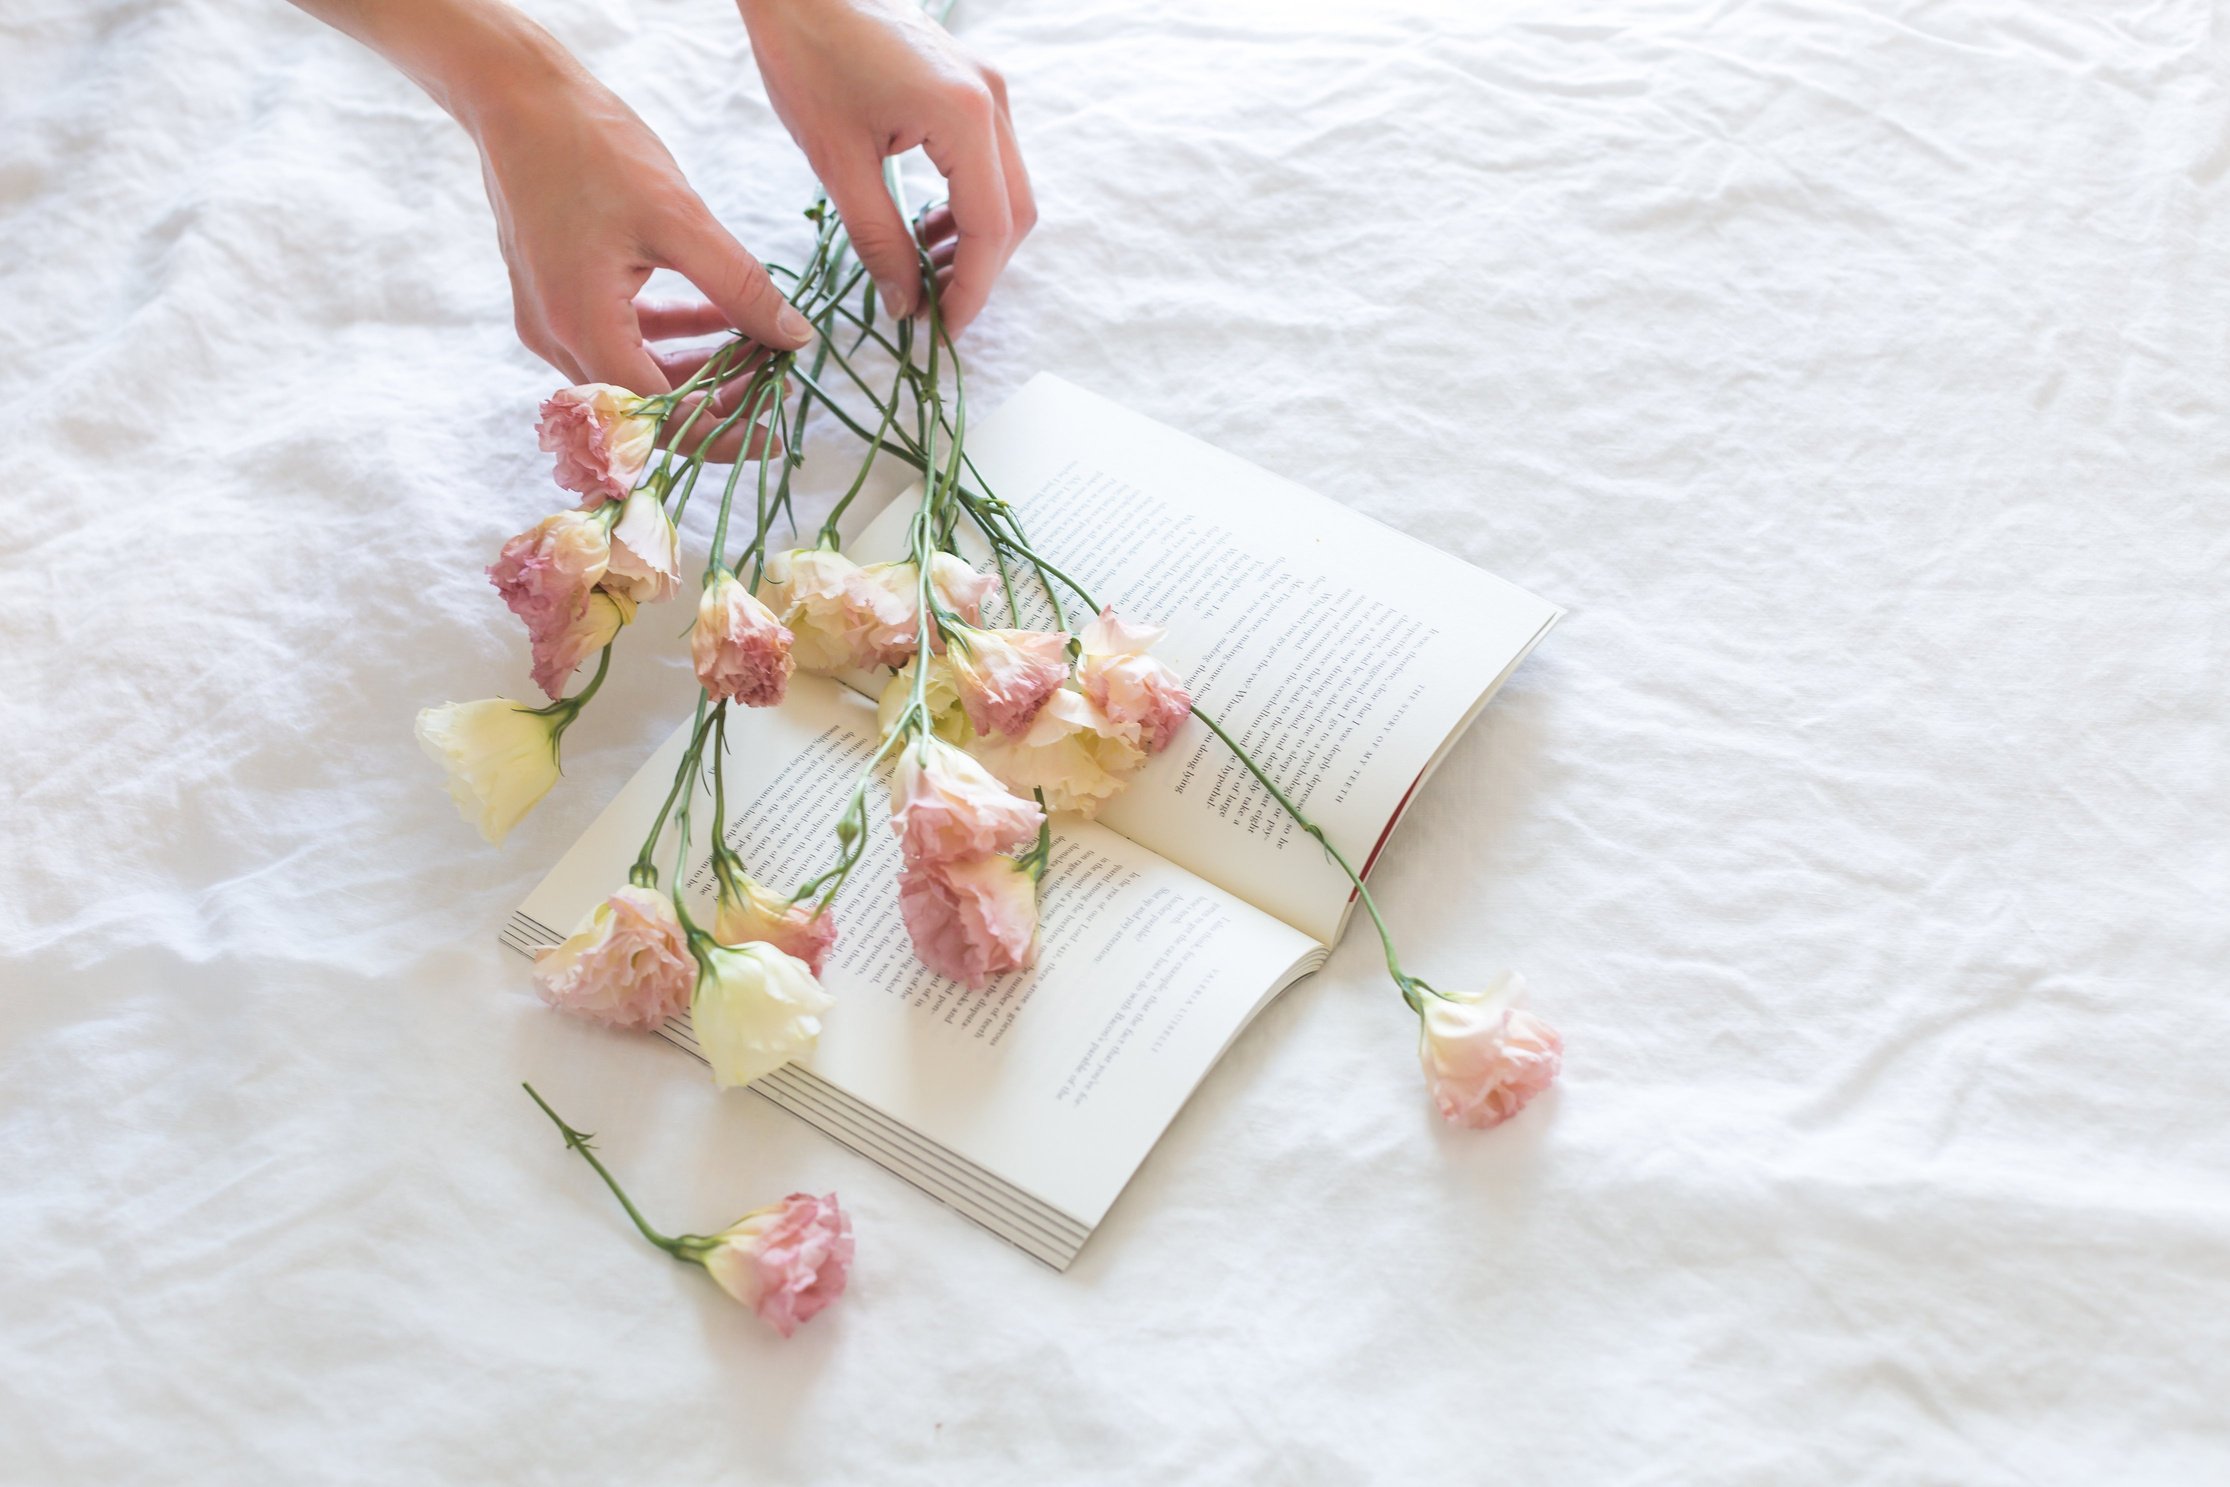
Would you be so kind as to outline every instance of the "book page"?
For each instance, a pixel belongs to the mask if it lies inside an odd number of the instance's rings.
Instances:
[[[1550,603],[1294,484],[1051,376],[1039,375],[969,436],[970,459],[994,493],[1016,506],[1034,546],[1103,604],[1169,632],[1155,652],[1184,678],[1198,709],[1215,717],[1362,872],[1427,773],[1559,614]],[[1340,936],[1353,893],[1344,875],[1196,718],[1099,817],[1102,823],[1328,945]],[[863,560],[899,556],[917,490],[894,501],[852,545]],[[1016,575],[1023,627],[1052,625],[1039,583]],[[1062,593],[1072,631],[1089,619]]]
[[[1221,1051],[1269,995],[1322,958],[1307,937],[1107,828],[1083,822],[1057,825],[1042,897],[1039,964],[975,992],[930,972],[914,957],[896,904],[897,842],[887,825],[887,795],[871,786],[868,848],[834,908],[840,933],[822,979],[837,1003],[804,1070],[869,1110],[854,1123],[885,1115],[898,1129],[877,1131],[873,1141],[912,1152],[909,1172],[875,1146],[850,1143],[962,1208],[974,1197],[1011,1211],[1030,1207],[999,1186],[1010,1183],[1057,1212],[1027,1216],[1042,1229],[1075,1220],[1067,1253],[1033,1252],[1059,1265],[1097,1222]],[[729,710],[725,788],[730,839],[755,877],[786,892],[834,859],[833,820],[876,741],[873,705],[826,678],[798,675],[783,707]],[[687,746],[687,723],[633,779],[523,906],[521,916],[561,935],[621,883]],[[701,835],[687,874],[701,924],[712,921],[712,882]],[[710,788],[701,783],[693,814],[700,834],[710,819]],[[974,1187],[955,1196],[938,1173],[977,1173]],[[670,832],[659,865],[671,871]]]

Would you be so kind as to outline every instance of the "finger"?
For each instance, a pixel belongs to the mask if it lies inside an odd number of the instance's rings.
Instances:
[[[898,208],[886,188],[881,158],[868,149],[849,149],[815,165],[839,214],[854,250],[876,284],[879,298],[893,316],[911,314],[919,299],[919,270],[914,243]]]
[[[579,384],[583,379],[578,365],[550,333],[536,309],[533,297],[527,293],[515,269],[510,275],[514,304],[514,330],[520,342],[535,355],[546,362],[571,384]]]
[[[591,303],[579,324],[557,327],[562,341],[568,346],[591,381],[623,387],[644,396],[671,391],[671,385],[646,347],[631,299],[617,298]]]
[[[678,387],[697,375],[724,346],[742,347],[741,354],[732,352],[724,370],[754,370],[767,358],[764,350],[742,342],[732,342],[721,345],[678,348],[651,347],[651,354],[672,385]],[[746,378],[728,386],[740,386]]]
[[[731,329],[728,320],[718,307],[704,299],[655,298],[647,295],[637,297],[634,306],[642,338],[647,341],[655,341],[705,335]]]
[[[929,249],[928,257],[933,267],[939,270],[951,268],[958,249],[957,239],[948,239]]]
[[[984,93],[979,107],[966,108],[943,130],[925,139],[924,150],[949,184],[949,203],[957,228],[957,250],[950,292],[940,294],[940,307],[948,332],[958,334],[982,308],[1006,255],[1012,222],[991,99]]]
[[[950,239],[957,235],[957,225],[953,217],[949,204],[940,203],[923,214],[916,227],[916,238],[925,248]]]
[[[997,120],[1001,159],[1007,188],[1011,221],[1010,233],[1006,246],[1006,257],[1010,258],[1015,250],[1036,224],[1038,215],[1034,195],[1006,105],[1002,87]]]
[[[721,312],[730,325],[755,341],[782,350],[796,350],[812,341],[811,325],[784,297],[762,265],[722,226],[707,213],[677,228],[668,240],[652,246],[662,261],[688,278]]]

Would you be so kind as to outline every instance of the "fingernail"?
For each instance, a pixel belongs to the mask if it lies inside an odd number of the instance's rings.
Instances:
[[[911,308],[911,296],[903,292],[904,286],[897,281],[879,277],[876,281],[879,296],[886,311],[895,315],[907,314]]]
[[[777,329],[787,339],[801,344],[811,340],[814,333],[810,322],[793,307],[785,306],[777,318]]]

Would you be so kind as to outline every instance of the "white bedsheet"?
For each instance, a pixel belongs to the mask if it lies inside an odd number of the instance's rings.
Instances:
[[[13,1482],[2197,1483],[2230,1479],[2230,66],[2220,7],[2023,0],[1385,6],[1028,0],[964,7],[955,25],[1007,69],[1045,217],[968,347],[984,402],[1045,367],[1241,453],[1572,607],[1437,780],[1377,876],[1416,967],[1447,984],[1518,964],[1571,1046],[1561,1090],[1505,1130],[1445,1131],[1422,1100],[1408,1021],[1361,938],[1260,1019],[1194,1101],[1070,1275],[1055,1276],[753,1098],[718,1099],[679,1052],[548,1015],[493,937],[497,923],[672,723],[688,678],[663,621],[629,635],[628,672],[568,740],[568,782],[501,852],[477,844],[409,737],[420,704],[525,686],[523,644],[478,572],[499,540],[554,503],[528,421],[551,376],[513,342],[502,271],[466,141],[381,64],[276,3],[20,0],[0,20],[0,290],[10,535],[0,547],[0,1154],[0,1481]],[[718,3],[555,0],[539,9],[663,133],[712,203],[768,255],[795,253],[806,180]],[[658,1220],[703,1229],[792,1189],[837,1190],[859,1226],[853,1294],[787,1345],[640,1241],[516,1087],[526,1077],[586,1128]]]

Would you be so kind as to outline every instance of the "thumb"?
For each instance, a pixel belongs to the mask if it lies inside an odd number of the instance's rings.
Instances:
[[[871,276],[888,312],[901,318],[912,313],[918,300],[921,273],[916,242],[885,185],[881,159],[863,150],[830,160],[827,170],[817,170],[849,236],[854,251]]]
[[[781,350],[797,350],[812,341],[812,325],[788,302],[760,262],[707,212],[682,226],[677,235],[659,247],[658,256],[689,280],[725,317],[734,328],[759,344]]]

